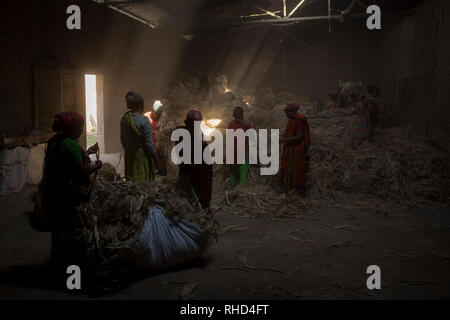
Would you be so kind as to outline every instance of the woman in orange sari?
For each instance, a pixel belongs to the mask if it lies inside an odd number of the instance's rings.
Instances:
[[[308,159],[307,154],[310,143],[310,133],[308,121],[306,117],[297,113],[299,105],[295,103],[290,103],[285,108],[285,113],[289,120],[285,130],[284,135],[280,138],[280,142],[284,144],[283,149],[281,162],[280,179],[284,192],[287,192],[295,188],[300,195],[304,195],[306,191],[305,184],[305,176],[308,166]]]

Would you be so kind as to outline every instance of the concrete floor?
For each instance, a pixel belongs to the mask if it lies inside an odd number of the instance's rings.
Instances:
[[[135,282],[119,293],[103,297],[110,299],[361,299],[423,299],[450,298],[450,215],[448,209],[412,210],[382,214],[368,211],[328,208],[312,213],[301,219],[266,220],[245,218],[238,215],[223,213],[217,217],[224,232],[205,258],[177,269],[157,274]],[[50,242],[49,234],[33,231],[22,212],[31,205],[30,194],[35,189],[28,187],[19,193],[0,199],[0,299],[84,299],[88,296],[64,293],[50,287],[44,274],[42,264],[48,258]],[[381,269],[381,290],[370,290],[366,288],[367,266],[377,264]]]

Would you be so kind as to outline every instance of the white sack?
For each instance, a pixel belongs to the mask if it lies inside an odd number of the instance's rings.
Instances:
[[[30,152],[27,170],[27,176],[26,183],[30,185],[35,185],[39,184],[42,179],[43,171],[43,165],[45,156],[46,144],[39,144],[30,150]]]
[[[8,195],[15,192],[19,192],[25,184],[26,179],[27,175],[27,165],[30,152],[29,148],[19,147],[15,147],[17,148],[6,150],[0,150],[0,196]]]

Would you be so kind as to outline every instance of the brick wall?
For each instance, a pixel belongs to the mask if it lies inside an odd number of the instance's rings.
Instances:
[[[450,4],[448,1],[442,2],[443,7],[442,22],[443,22],[442,39],[442,66],[441,87],[440,112],[441,124],[443,129],[441,134],[442,136],[440,140],[444,143],[447,149],[450,150],[450,40]]]
[[[21,134],[32,129],[33,123],[32,84],[32,48],[31,29],[32,9],[28,1],[19,2],[12,0],[2,1],[0,13],[0,125],[0,134],[11,135]],[[15,20],[10,19],[11,16],[16,16]]]

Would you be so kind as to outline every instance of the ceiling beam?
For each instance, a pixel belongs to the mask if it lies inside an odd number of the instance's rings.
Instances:
[[[227,27],[238,26],[253,24],[263,24],[267,23],[277,25],[296,23],[308,21],[332,20],[336,20],[343,21],[343,15],[323,15],[325,16],[320,16],[298,17],[287,18],[275,19],[264,19],[252,20],[242,21],[234,23],[230,23],[219,26],[223,27]],[[361,18],[369,16],[365,13],[363,14],[353,14],[347,15],[347,17],[356,18]]]
[[[281,19],[282,17],[278,15],[274,12],[266,10],[257,6],[255,6],[257,9],[261,11],[267,15],[269,15],[278,19]]]
[[[134,14],[124,10],[111,4],[107,6],[108,7],[118,12],[128,16],[133,19],[138,21],[149,26],[153,29],[157,28],[156,27],[154,24]]]
[[[250,18],[263,16],[267,16],[269,14],[265,13],[260,13],[262,14],[253,14],[245,16],[240,16],[241,19]],[[279,13],[282,11],[275,11],[273,13]]]
[[[297,10],[306,0],[301,0],[293,10],[288,14],[287,18],[290,18]]]
[[[122,0],[118,1],[104,0],[93,0],[96,2],[107,5],[121,5],[132,4],[140,2],[139,0]]]

